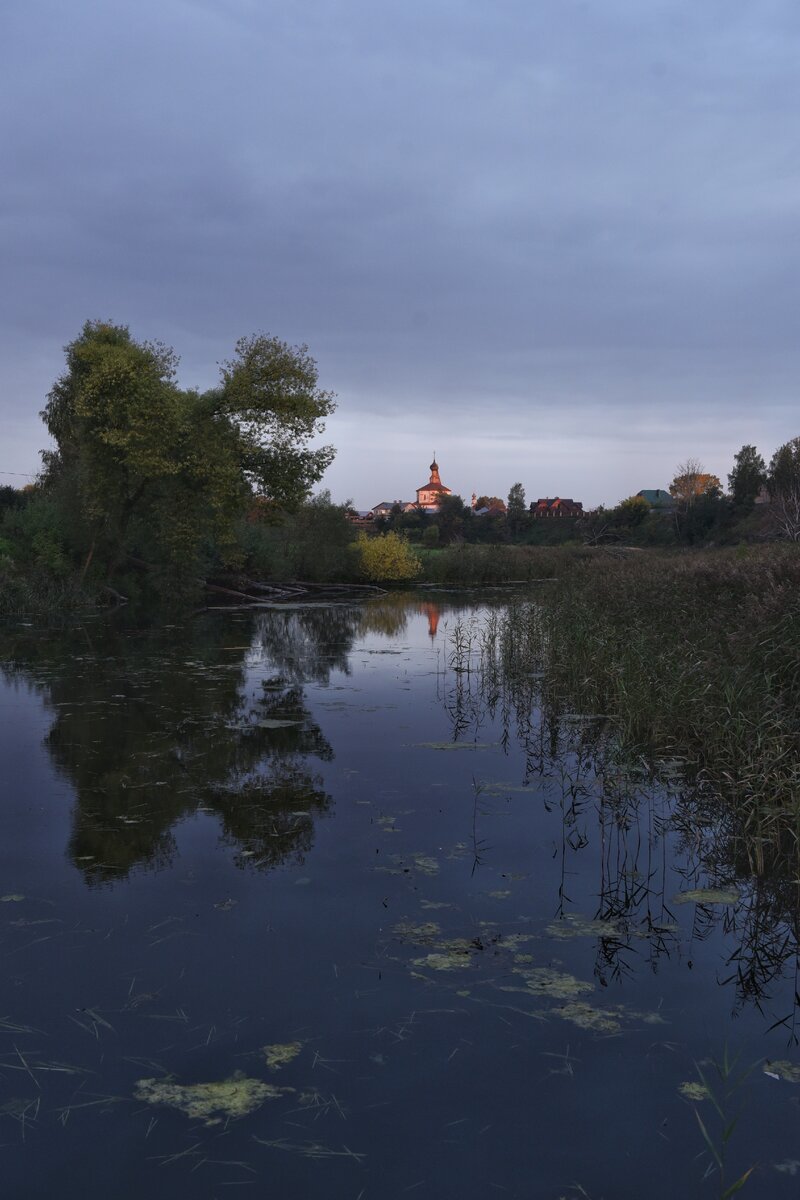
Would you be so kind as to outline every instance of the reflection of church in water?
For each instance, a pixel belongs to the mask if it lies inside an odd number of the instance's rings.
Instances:
[[[418,610],[423,615],[428,617],[428,631],[429,635],[432,640],[436,637],[441,611],[439,606],[432,602],[428,601],[420,604]]]

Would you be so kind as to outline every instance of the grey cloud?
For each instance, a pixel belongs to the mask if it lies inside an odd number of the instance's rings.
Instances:
[[[798,190],[799,13],[793,4],[610,0],[605,3],[436,0],[415,3],[317,0],[299,5],[229,0],[30,2],[12,5],[0,51],[0,102],[16,116],[4,135],[3,156],[13,167],[0,189],[0,232],[3,266],[0,404],[17,415],[27,405],[31,443],[38,446],[43,362],[54,375],[60,347],[88,316],[110,316],[177,345],[187,383],[210,383],[236,335],[258,327],[309,343],[346,410],[373,413],[401,403],[405,414],[440,408],[457,420],[478,420],[487,406],[509,424],[556,403],[577,439],[590,426],[581,413],[636,424],[643,404],[690,411],[698,404],[739,415],[759,396],[772,410],[766,437],[790,436],[797,366]]]

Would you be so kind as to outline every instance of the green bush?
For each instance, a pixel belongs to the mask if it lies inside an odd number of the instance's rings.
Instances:
[[[361,575],[368,581],[376,583],[399,582],[406,582],[415,578],[420,574],[422,567],[421,561],[414,553],[406,539],[396,532],[391,531],[376,537],[369,538],[362,532],[357,539],[356,548]]]

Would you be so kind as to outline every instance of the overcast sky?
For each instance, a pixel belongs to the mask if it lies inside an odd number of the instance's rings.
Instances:
[[[796,388],[800,369],[800,4],[788,0],[254,0],[4,0],[0,8],[0,280],[0,471],[35,472],[45,435],[37,414],[63,362],[62,348],[91,316],[127,323],[136,337],[167,340],[181,356],[180,381],[210,387],[240,334],[263,330],[308,346],[340,404],[325,433],[339,453],[325,480],[336,500],[351,496],[359,507],[414,495],[436,450],[444,483],[467,497],[474,491],[503,495],[519,480],[530,498],[554,493],[607,504],[643,487],[666,487],[680,460],[693,456],[724,478],[741,443],[754,441],[765,456],[800,430]]]

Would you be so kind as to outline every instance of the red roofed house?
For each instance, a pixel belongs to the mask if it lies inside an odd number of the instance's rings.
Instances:
[[[555,517],[578,517],[583,515],[583,507],[582,502],[577,502],[569,498],[540,498],[535,505],[531,503],[530,510],[534,518]]]

